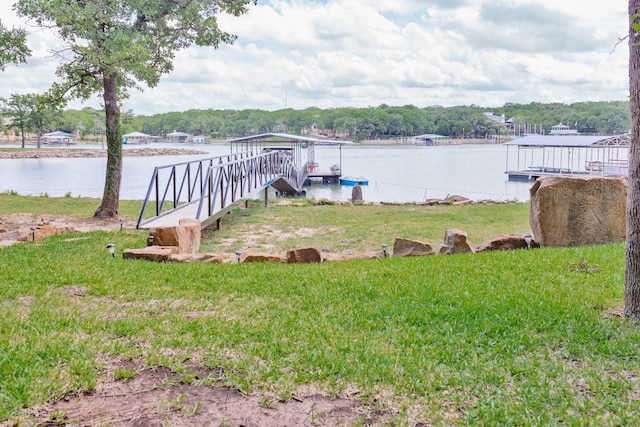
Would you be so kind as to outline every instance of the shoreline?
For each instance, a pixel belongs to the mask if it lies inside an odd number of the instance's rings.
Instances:
[[[12,148],[8,151],[0,150],[0,159],[26,159],[49,158],[92,158],[107,157],[107,150],[99,148],[94,149],[90,148],[80,148],[76,149],[72,148],[36,148],[26,147],[16,150]],[[135,148],[123,150],[123,157],[161,156],[174,155],[204,155],[209,154],[209,152],[191,149],[173,148]]]

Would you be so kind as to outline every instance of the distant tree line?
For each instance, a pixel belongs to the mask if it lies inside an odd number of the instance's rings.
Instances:
[[[123,112],[121,119],[123,132],[139,131],[152,135],[162,136],[177,131],[219,139],[269,132],[300,134],[310,133],[355,140],[400,138],[424,134],[436,134],[458,138],[485,138],[497,134],[520,133],[543,130],[547,134],[552,126],[562,123],[577,128],[580,133],[595,134],[617,134],[629,132],[630,126],[629,105],[627,101],[585,102],[570,104],[553,103],[507,104],[498,108],[490,108],[473,105],[449,107],[434,106],[423,108],[412,106],[395,106],[381,105],[377,107],[320,109],[313,107],[302,110],[286,109],[271,111],[253,109],[237,110],[192,110],[151,115],[134,115],[132,111]],[[48,125],[51,130],[59,130],[79,134],[88,139],[97,139],[104,134],[104,111],[87,107],[81,110],[67,110],[55,116]],[[487,118],[485,111],[511,122],[511,129]]]

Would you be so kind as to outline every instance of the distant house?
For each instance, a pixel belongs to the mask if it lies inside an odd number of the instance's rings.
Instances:
[[[147,144],[150,142],[151,136],[140,132],[131,132],[133,133],[123,134],[123,144]]]
[[[183,143],[188,142],[190,135],[187,133],[175,131],[170,133],[166,135],[169,142],[174,142]]]
[[[73,135],[69,133],[61,131],[56,131],[49,133],[43,134],[41,137],[42,143],[48,145],[67,145],[76,144],[73,140]]]
[[[498,116],[498,115],[493,114],[493,112],[487,112],[483,113],[486,118],[501,125],[505,125],[506,123],[505,116],[503,115]]]
[[[564,123],[559,123],[558,125],[552,126],[551,131],[548,133],[551,135],[578,135],[578,133],[577,129],[572,129],[567,125],[562,124]]]
[[[203,135],[198,135],[193,137],[193,144],[204,144],[206,140],[206,137]]]

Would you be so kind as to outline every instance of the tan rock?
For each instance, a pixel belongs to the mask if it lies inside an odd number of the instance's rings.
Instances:
[[[475,252],[475,249],[471,243],[467,241],[467,233],[463,231],[459,230],[447,230],[445,233],[444,243],[440,250],[440,254],[451,255],[464,253]]]
[[[179,247],[179,240],[177,227],[173,226],[164,226],[160,227],[152,227],[149,232],[149,236],[152,237],[152,245],[157,246],[174,246]]]
[[[493,251],[508,250],[525,249],[529,248],[523,236],[513,235],[501,235],[493,239],[484,242],[476,248],[476,252]],[[539,248],[540,244],[532,240],[530,244],[530,248]]]
[[[221,255],[210,253],[199,253],[195,254],[183,253],[177,254],[171,254],[168,259],[169,262],[197,263],[223,263],[223,258]]]
[[[157,246],[176,246],[180,248],[180,253],[195,254],[199,252],[201,241],[201,225],[200,220],[183,218],[179,222],[179,226],[167,226],[150,228],[149,235],[152,239],[152,245]]]
[[[352,195],[351,202],[356,205],[362,204],[363,203],[363,199],[362,188],[360,185],[355,185],[352,189]]]
[[[530,223],[535,239],[546,246],[559,247],[609,243],[623,241],[626,236],[626,199],[628,184],[626,179],[619,179],[596,177],[575,178],[571,177],[544,177],[537,180],[530,189]]]
[[[201,237],[201,222],[196,219],[183,218],[179,220],[178,231],[178,241],[181,253],[188,254],[196,254],[200,251]]]
[[[318,248],[303,248],[301,249],[294,249],[287,251],[286,257],[287,263],[291,264],[312,263],[319,263],[322,261],[321,252]]]
[[[175,254],[179,254],[179,247],[175,246],[157,246],[150,246],[139,249],[125,249],[123,252],[123,259],[145,259],[150,261],[161,262],[168,261],[171,255]]]
[[[417,256],[436,255],[431,245],[423,242],[401,238],[396,238],[394,242],[393,251],[393,257]]]
[[[370,260],[375,259],[384,258],[384,255],[382,251],[376,252],[371,252],[355,254],[338,254],[330,253],[325,256],[325,262],[338,262],[343,261],[366,260]]]
[[[268,254],[248,252],[241,256],[240,262],[253,263],[286,263],[287,259],[285,256],[273,254]]]
[[[0,233],[4,233],[8,232],[8,229],[4,227],[0,227]]]
[[[39,241],[51,236],[58,234],[56,228],[50,225],[39,225],[33,230],[23,230],[18,238],[18,241]]]

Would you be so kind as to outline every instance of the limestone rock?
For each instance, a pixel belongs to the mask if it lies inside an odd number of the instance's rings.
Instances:
[[[245,263],[243,262],[250,263],[286,263],[287,259],[285,256],[273,254],[264,254],[260,253],[246,252],[241,257],[240,262]]]
[[[163,262],[168,261],[172,254],[179,254],[179,248],[176,246],[157,246],[150,246],[139,249],[125,249],[123,252],[123,259],[145,259],[150,261]]]
[[[182,253],[178,254],[171,254],[167,260],[171,262],[196,263],[223,263],[223,258],[221,255],[209,253],[197,253],[195,254]]]
[[[476,252],[509,250],[522,249],[527,249],[528,246],[523,236],[513,235],[501,235],[493,239],[484,242],[476,248]],[[540,244],[532,240],[529,248],[540,248]]]
[[[475,252],[475,249],[471,243],[467,241],[467,233],[463,231],[459,230],[447,230],[445,233],[445,238],[444,243],[440,250],[440,254],[444,254],[449,255],[465,253],[471,252]]]
[[[201,220],[184,218],[179,220],[178,231],[178,241],[181,253],[186,254],[196,254],[200,251],[201,237]]]
[[[530,223],[535,239],[547,246],[559,247],[609,243],[623,241],[626,236],[626,199],[628,184],[626,179],[617,179],[597,177],[576,178],[572,177],[544,177],[538,179],[530,189]]]
[[[322,262],[321,251],[316,248],[303,248],[301,249],[294,249],[287,251],[286,257],[287,263],[291,264],[312,263],[318,263]]]
[[[183,218],[179,222],[179,226],[167,226],[150,228],[149,235],[152,239],[152,245],[157,246],[176,246],[180,248],[180,253],[195,254],[199,252],[201,240],[201,225],[200,220]]]
[[[33,230],[23,230],[17,240],[20,241],[39,241],[43,239],[57,234],[70,233],[76,232],[75,228],[71,226],[67,225],[56,227],[49,225],[39,225]]]
[[[352,189],[352,195],[351,202],[356,205],[364,203],[363,202],[362,188],[360,185],[356,184]]]
[[[356,260],[370,260],[375,259],[384,258],[384,254],[381,250],[376,252],[371,252],[355,254],[337,254],[331,253],[327,254],[325,258],[325,262],[353,261]]]
[[[393,251],[393,257],[417,256],[436,255],[431,245],[423,242],[401,238],[396,238],[394,242]]]

